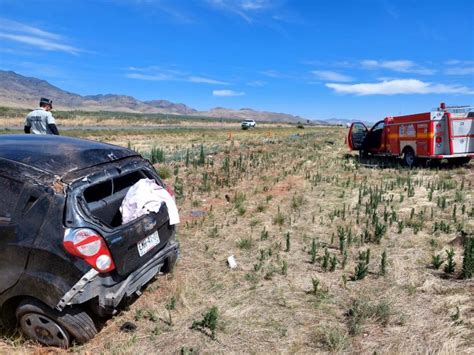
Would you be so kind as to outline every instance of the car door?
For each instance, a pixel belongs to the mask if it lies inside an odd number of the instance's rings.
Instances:
[[[18,253],[18,249],[17,245],[19,236],[17,235],[18,219],[16,214],[18,201],[23,187],[23,183],[0,175],[0,293],[14,285],[19,278],[24,269],[27,256],[25,253]]]
[[[351,126],[348,135],[348,139],[347,139],[349,147],[352,150],[359,150],[362,148],[366,138],[368,130],[366,126],[361,122],[354,122]]]
[[[366,147],[368,151],[376,153],[381,152],[385,149],[385,140],[384,129],[385,123],[383,120],[376,123],[370,130],[366,138]]]
[[[46,223],[45,218],[49,208],[49,200],[43,189],[39,186],[21,182],[5,175],[0,170],[0,294],[14,285],[20,277],[24,271],[30,254],[34,247],[35,240],[39,233],[42,225]]]

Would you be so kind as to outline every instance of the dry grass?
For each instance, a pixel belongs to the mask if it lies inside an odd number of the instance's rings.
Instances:
[[[458,279],[462,262],[462,246],[457,242],[458,228],[472,234],[474,228],[473,207],[474,164],[455,169],[432,170],[426,169],[405,170],[392,163],[387,167],[382,166],[383,161],[360,163],[344,146],[344,128],[315,128],[303,131],[289,128],[275,128],[244,131],[224,129],[218,130],[188,130],[128,135],[88,136],[126,146],[129,141],[143,153],[155,146],[163,148],[174,173],[167,183],[183,185],[183,191],[179,201],[182,218],[179,234],[182,257],[174,274],[157,278],[134,304],[109,321],[96,338],[86,345],[73,347],[73,351],[89,353],[140,353],[155,352],[176,353],[194,350],[199,352],[266,353],[272,352],[443,353],[472,353],[474,349],[474,281]],[[378,219],[388,229],[379,243],[360,240],[367,224],[372,234],[373,211],[366,215],[366,207],[375,189],[379,189],[382,200],[376,207]],[[220,314],[216,340],[189,327],[212,306],[217,306]],[[441,253],[452,246],[456,253],[456,272],[452,275],[430,268],[431,255]],[[48,350],[16,338],[0,342],[0,352],[42,352]],[[371,250],[368,275],[360,281],[352,281],[359,251]],[[339,250],[338,227],[350,228],[352,243],[347,248],[347,265],[342,269],[343,254]],[[338,261],[335,271],[323,271],[322,258],[326,249]],[[136,333],[123,333],[118,329],[126,320],[138,325]],[[380,257],[385,249],[388,256],[386,276],[379,275]],[[172,311],[173,325],[169,325],[167,305],[172,297],[177,298],[176,309]],[[434,222],[443,221],[451,226],[451,233],[434,231]],[[206,162],[203,166],[192,163],[198,156],[201,143],[206,153]],[[313,238],[318,242],[317,261],[312,265],[310,251]],[[229,255],[235,255],[238,267],[232,271],[225,263]],[[384,207],[396,216],[392,224],[384,221]],[[183,153],[191,150],[190,163],[186,166]],[[437,200],[446,197],[446,209],[437,206]],[[312,279],[319,279],[318,291],[314,292]],[[397,222],[403,220],[405,226],[399,234]],[[430,202],[428,186],[435,186]],[[457,207],[456,223],[452,215],[455,203]],[[359,190],[364,193],[359,205]],[[288,249],[286,233],[290,234]],[[412,207],[415,215],[410,220]],[[454,317],[459,307],[459,318]],[[465,213],[460,213],[464,203]]]

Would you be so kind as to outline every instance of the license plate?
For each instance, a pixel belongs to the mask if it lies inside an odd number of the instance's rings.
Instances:
[[[160,240],[158,232],[159,231],[155,231],[155,232],[137,243],[138,252],[140,256],[140,257],[144,255],[160,243]]]

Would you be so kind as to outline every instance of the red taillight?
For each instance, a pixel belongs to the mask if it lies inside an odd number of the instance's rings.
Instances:
[[[441,136],[437,136],[436,138],[436,142],[437,144],[442,143],[443,140]]]
[[[115,266],[107,246],[104,241],[103,237],[98,233],[90,229],[83,228],[81,229],[67,229],[65,235],[63,242],[65,249],[71,254],[81,258],[98,271],[104,273],[111,271],[115,268]]]

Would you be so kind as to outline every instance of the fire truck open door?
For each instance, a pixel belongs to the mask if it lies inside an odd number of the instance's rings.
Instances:
[[[367,127],[361,122],[354,122],[351,126],[349,132],[347,141],[348,141],[349,148],[352,150],[360,150],[363,146],[365,139],[367,135],[368,131]]]

